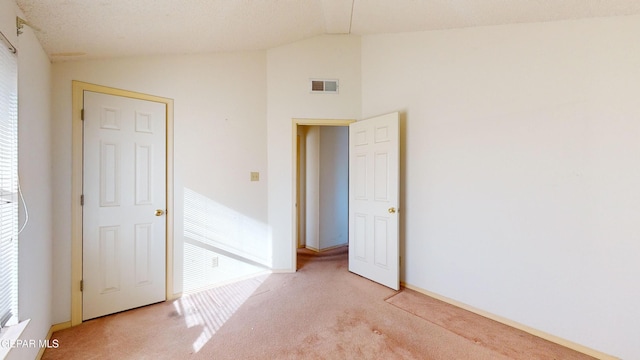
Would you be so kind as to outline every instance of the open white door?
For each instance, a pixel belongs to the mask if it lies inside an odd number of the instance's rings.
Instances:
[[[350,271],[396,290],[399,290],[399,223],[398,219],[399,195],[399,115],[397,112],[353,123],[350,125],[349,144],[349,265]]]
[[[166,274],[165,270],[166,262],[166,104],[86,91],[84,95],[83,186],[83,320],[89,319],[165,300]]]

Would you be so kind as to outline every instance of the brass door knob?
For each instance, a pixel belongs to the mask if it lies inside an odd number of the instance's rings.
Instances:
[[[160,209],[157,209],[155,212],[155,216],[160,216],[164,215],[165,211],[164,213],[164,210]]]
[[[396,213],[396,211],[395,207],[392,207],[388,209],[388,212],[394,214],[392,213]]]

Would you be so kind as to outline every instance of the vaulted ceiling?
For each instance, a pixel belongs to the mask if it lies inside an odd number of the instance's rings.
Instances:
[[[162,54],[201,53],[265,49],[323,34],[354,34],[359,35],[459,28],[479,26],[550,21],[640,14],[640,1],[635,0],[314,0],[16,0],[52,61]]]

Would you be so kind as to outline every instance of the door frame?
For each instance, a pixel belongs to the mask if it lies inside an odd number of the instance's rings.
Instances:
[[[298,226],[298,200],[297,195],[299,183],[297,164],[299,154],[298,153],[297,138],[298,130],[298,126],[348,126],[352,123],[358,121],[354,119],[329,119],[307,118],[293,118],[292,121],[292,177],[292,215],[293,219],[292,224],[292,239],[291,246],[292,272],[297,272]]]
[[[80,201],[83,188],[83,124],[82,115],[84,91],[89,91],[93,92],[161,103],[166,104],[166,222],[166,249],[166,272],[165,276],[166,300],[170,300],[174,297],[173,292],[173,230],[174,226],[173,207],[173,118],[173,99],[166,98],[125,90],[98,85],[74,80],[72,84],[72,158],[71,221],[71,326],[82,324],[82,306],[83,296],[80,288],[83,272],[83,235],[82,231],[83,223],[82,207]]]

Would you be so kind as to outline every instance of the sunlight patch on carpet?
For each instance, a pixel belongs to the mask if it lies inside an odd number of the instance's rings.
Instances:
[[[258,276],[207,290],[186,295],[174,302],[174,306],[178,314],[184,317],[185,324],[188,328],[197,327],[202,327],[202,331],[200,335],[193,343],[193,348],[195,352],[200,351],[204,346],[224,324],[260,286],[269,276],[268,274]]]

